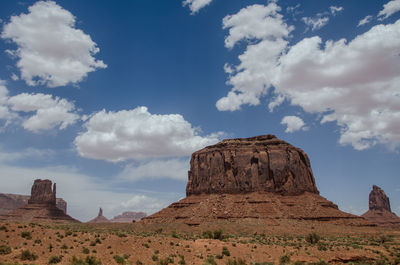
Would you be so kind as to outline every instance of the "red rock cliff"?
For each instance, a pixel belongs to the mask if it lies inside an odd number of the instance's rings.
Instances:
[[[225,193],[232,194],[245,193],[257,191],[278,193],[284,195],[297,195],[308,192],[319,194],[312,171],[309,159],[304,151],[289,144],[284,141],[277,138],[273,135],[265,135],[249,138],[224,140],[212,146],[207,147],[192,154],[190,165],[189,178],[186,190],[187,196],[198,194],[220,194]]]
[[[47,204],[56,205],[56,186],[55,182],[52,190],[52,183],[50,180],[46,179],[47,180],[36,179],[32,187],[31,192],[31,196],[29,200],[28,199],[28,204]]]

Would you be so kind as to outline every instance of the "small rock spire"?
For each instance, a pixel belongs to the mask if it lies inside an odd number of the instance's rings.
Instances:
[[[373,185],[373,188],[369,195],[369,209],[372,210],[385,210],[391,212],[390,202],[389,199],[383,190],[379,187],[375,185]]]
[[[99,216],[103,216],[103,211],[101,207],[100,206],[98,216],[101,217]]]

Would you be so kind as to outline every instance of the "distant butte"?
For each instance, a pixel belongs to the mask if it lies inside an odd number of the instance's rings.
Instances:
[[[0,220],[14,221],[35,222],[44,222],[48,221],[55,222],[79,222],[68,215],[61,209],[57,208],[56,203],[56,186],[55,182],[52,189],[52,183],[50,180],[46,180],[36,179],[32,187],[31,191],[31,195],[29,199],[27,204],[5,214],[0,216]]]
[[[98,216],[95,218],[87,222],[90,223],[108,223],[111,221],[107,219],[107,218],[103,216],[103,211],[101,207],[99,210]]]
[[[285,219],[327,221],[337,221],[360,225],[368,225],[369,223],[357,216],[340,211],[336,205],[319,195],[308,156],[303,150],[297,148],[273,135],[264,135],[255,137],[224,140],[214,145],[206,147],[192,154],[186,192],[187,197],[148,217],[142,219],[144,223],[181,222],[191,225],[197,225],[203,222],[219,220],[262,219],[270,220]]]
[[[380,226],[400,226],[400,218],[396,214],[391,211],[390,203],[389,199],[385,193],[379,186],[373,185],[372,190],[369,195],[369,210],[362,215],[367,220]]]

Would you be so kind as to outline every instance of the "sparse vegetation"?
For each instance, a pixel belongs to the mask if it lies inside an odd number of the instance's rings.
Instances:
[[[21,252],[20,259],[23,260],[28,260],[32,261],[36,260],[38,256],[37,255],[33,253],[28,250],[24,250]]]
[[[320,238],[320,236],[314,232],[310,233],[305,237],[306,242],[307,242],[314,245],[315,244],[319,242]]]
[[[222,249],[222,255],[225,256],[230,256],[230,252],[226,246],[225,245]]]
[[[0,255],[4,255],[9,254],[12,252],[11,247],[7,245],[0,245]]]
[[[21,237],[29,240],[32,239],[31,232],[27,231],[23,231],[22,233],[21,231]]]
[[[60,262],[61,262],[62,258],[62,256],[51,256],[49,259],[48,263],[51,264],[56,264]]]

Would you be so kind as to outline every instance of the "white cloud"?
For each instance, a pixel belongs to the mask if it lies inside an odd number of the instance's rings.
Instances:
[[[344,145],[351,144],[356,149],[360,150],[368,148],[377,143],[390,143],[396,145],[400,143],[400,73],[398,61],[398,56],[400,49],[400,20],[394,24],[376,26],[348,43],[343,39],[336,42],[328,41],[323,46],[320,37],[308,38],[304,39],[289,49],[288,53],[280,58],[280,67],[273,83],[277,92],[289,98],[292,104],[300,106],[307,112],[324,114],[321,122],[336,121],[342,128],[339,142]]]
[[[293,105],[300,106],[305,112],[320,114],[322,123],[335,121],[341,128],[341,134],[339,142],[343,145],[351,145],[356,149],[360,150],[368,148],[378,143],[388,144],[392,148],[396,148],[400,143],[400,69],[399,65],[400,43],[400,20],[393,24],[378,25],[350,41],[344,40],[322,42],[321,37],[306,38],[291,46],[287,45],[286,37],[264,40],[264,29],[254,33],[254,27],[248,29],[243,26],[249,24],[246,20],[235,26],[242,29],[230,43],[235,43],[241,39],[250,40],[244,53],[239,56],[240,64],[232,69],[236,71],[229,75],[228,82],[233,87],[226,97],[220,99],[216,105],[219,110],[238,110],[243,104],[258,105],[262,96],[267,94],[269,88],[275,87],[274,96],[268,106],[272,110],[286,99]]]
[[[284,21],[282,15],[278,13],[282,9],[274,2],[272,2],[266,6],[256,4],[242,9],[236,14],[227,16],[223,18],[223,29],[229,29],[229,34],[225,39],[225,46],[228,48],[232,48],[238,41],[243,40],[261,39],[266,40],[273,40],[288,36],[290,32],[295,28],[291,27],[288,27]]]
[[[21,72],[20,77],[30,86],[41,84],[51,87],[64,86],[70,83],[75,83],[79,82],[86,77],[89,72],[93,72],[98,68],[105,68],[106,66],[101,60],[97,60],[92,56],[100,51],[90,37],[81,30],[75,28],[75,18],[71,13],[52,1],[40,1],[29,7],[29,13],[16,16],[12,16],[10,22],[3,27],[3,31],[1,35],[2,39],[10,39],[18,45],[18,50],[8,52],[19,58],[17,65]]]
[[[326,25],[329,21],[329,17],[318,17],[314,18],[308,17],[304,17],[303,16],[302,21],[306,24],[307,28],[311,28],[312,31],[318,30],[319,29]]]
[[[380,21],[381,20],[385,19],[397,12],[400,11],[400,0],[393,0],[384,5],[384,6],[383,10],[380,11],[378,15]]]
[[[330,11],[333,16],[334,16],[339,12],[343,11],[344,9],[343,7],[331,6],[330,7]]]
[[[8,96],[8,91],[5,85],[5,81],[1,80],[0,81],[0,119],[6,121],[6,124],[12,120],[15,116],[10,110],[8,104],[9,97]]]
[[[366,17],[359,21],[359,23],[357,27],[364,25],[370,22],[371,22],[371,21],[373,17],[374,16],[368,15]]]
[[[254,40],[261,40],[258,43],[249,45],[244,53],[239,56],[240,64],[234,68],[230,67],[230,75],[227,83],[234,86],[227,96],[222,98],[215,104],[219,111],[231,111],[238,110],[243,104],[256,105],[260,103],[259,98],[267,92],[276,67],[278,62],[279,57],[286,48],[288,42],[284,40],[294,28],[287,26],[283,20],[283,16],[279,14],[280,8],[273,2],[267,6],[253,5],[240,10],[237,14],[226,16],[223,20],[223,28],[229,28],[229,34],[225,40],[225,47],[232,48],[238,41],[245,40],[249,41]]]
[[[286,116],[282,119],[281,124],[288,126],[287,127],[285,131],[287,133],[292,133],[301,130],[306,130],[305,124],[303,120],[300,118],[296,116]]]
[[[148,213],[153,213],[167,206],[168,204],[164,201],[157,198],[151,197],[144,195],[133,195],[129,200],[121,202],[121,206],[125,209],[129,209],[138,212],[140,211]]]
[[[185,181],[188,179],[188,172],[190,165],[189,161],[186,159],[169,159],[167,160],[154,160],[147,162],[143,162],[137,165],[132,165],[134,164],[127,165],[123,171],[118,177],[126,180],[135,181],[145,179],[151,179],[166,178]]]
[[[208,5],[213,1],[211,0],[184,0],[183,2],[183,6],[184,6],[188,5],[191,12],[193,14],[197,13],[199,10]]]
[[[57,127],[60,129],[64,129],[68,126],[74,124],[79,119],[79,115],[75,111],[75,105],[67,100],[56,97],[54,99],[51,95],[38,93],[38,94],[21,93],[8,99],[8,103],[13,111],[24,112],[30,113],[34,111],[33,115],[23,121],[22,125],[25,129],[36,133],[43,130],[48,130]]]
[[[75,140],[75,144],[78,151],[81,156],[91,158],[117,162],[132,159],[141,159],[163,157],[185,156],[189,155],[194,151],[208,145],[216,143],[220,134],[212,134],[203,137],[199,135],[199,130],[195,128],[179,114],[159,115],[149,113],[146,107],[138,107],[131,110],[124,110],[116,112],[102,110],[92,115],[86,122],[84,126],[86,131],[78,135]]]
[[[15,81],[19,80],[19,77],[14,73],[12,73],[11,78],[14,82]]]

